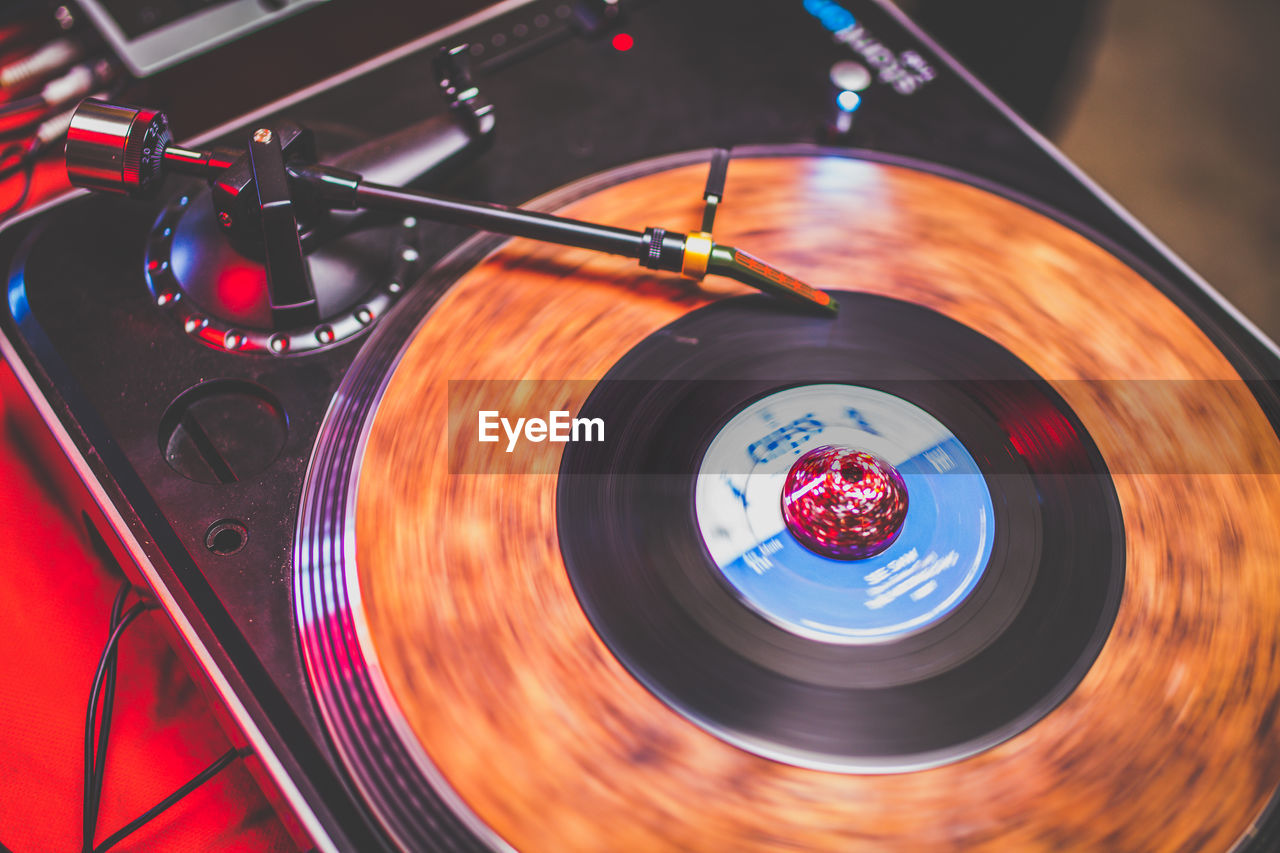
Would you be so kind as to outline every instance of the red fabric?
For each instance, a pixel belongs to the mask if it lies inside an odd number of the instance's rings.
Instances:
[[[111,604],[119,582],[95,558],[78,518],[72,518],[24,455],[23,447],[8,428],[0,431],[0,631],[0,843],[17,853],[80,849],[84,719],[91,683],[105,639]],[[109,755],[96,841],[100,841],[171,793],[231,746],[198,689],[167,642],[163,613],[151,612],[140,617],[123,635]],[[292,851],[298,849],[239,759],[219,775],[112,850],[156,851]],[[13,377],[0,361],[0,424],[6,424],[4,394]]]

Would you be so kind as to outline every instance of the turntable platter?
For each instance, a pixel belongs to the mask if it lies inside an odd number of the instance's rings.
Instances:
[[[1005,738],[916,767],[822,767],[748,748],[672,703],[607,643],[566,566],[557,467],[513,470],[503,443],[476,443],[465,391],[483,381],[530,380],[558,408],[577,413],[600,381],[641,345],[709,303],[734,306],[735,288],[713,293],[673,278],[638,273],[629,260],[512,239],[465,272],[418,321],[380,328],[368,347],[389,368],[362,379],[369,404],[358,418],[331,411],[327,432],[360,435],[336,466],[354,469],[336,525],[356,534],[342,546],[335,586],[345,588],[356,630],[342,639],[303,637],[313,680],[332,724],[335,658],[362,660],[407,749],[438,796],[481,838],[522,850],[673,849],[1229,849],[1252,825],[1280,783],[1280,747],[1274,701],[1280,682],[1280,443],[1248,386],[1193,320],[1135,270],[1076,231],[1001,194],[904,165],[786,151],[734,159],[715,233],[816,285],[869,295],[840,301],[846,314],[878,296],[927,310],[1007,351],[1049,385],[1095,446],[1119,509],[1123,595],[1066,697]],[[577,189],[566,215],[632,227],[654,221],[697,227],[705,164],[648,165]],[[377,752],[348,727],[335,736],[349,756]],[[1013,448],[1053,438],[1013,424],[1005,437]],[[1002,690],[1001,673],[992,673],[983,689]],[[779,335],[794,318],[779,308]]]

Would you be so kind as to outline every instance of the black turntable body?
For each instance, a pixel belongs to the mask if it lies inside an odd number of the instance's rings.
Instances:
[[[404,214],[347,215],[303,228],[319,307],[301,322],[283,321],[263,302],[261,262],[224,239],[207,182],[174,175],[149,201],[78,192],[20,218],[0,231],[7,300],[0,321],[0,348],[82,487],[74,497],[85,521],[138,582],[152,589],[282,796],[320,849],[479,849],[520,844],[437,790],[412,794],[421,773],[407,765],[362,766],[349,728],[336,717],[367,718],[370,737],[395,740],[399,717],[379,724],[377,708],[333,711],[342,679],[316,673],[361,667],[338,642],[323,665],[306,649],[305,626],[330,617],[326,596],[346,597],[338,588],[300,593],[302,563],[320,562],[318,540],[353,549],[355,521],[327,506],[364,487],[352,473],[325,460],[370,432],[370,411],[422,318],[468,267],[484,259],[497,241],[457,248],[475,232]],[[729,175],[749,161],[782,158],[873,164],[962,184],[1029,209],[1102,247],[1184,313],[1238,375],[1273,430],[1280,421],[1280,353],[1215,293],[888,3],[854,0],[755,4],[718,0],[597,3],[535,0],[501,4],[353,73],[331,78],[183,145],[244,148],[256,129],[310,128],[321,160],[457,198],[554,208],[626,179],[708,162],[716,149],[729,149]],[[589,568],[611,560],[589,536],[576,545],[563,506],[560,532],[574,586],[607,645],[649,690],[707,731],[771,758],[708,700],[676,698],[633,638],[642,628],[599,625],[626,607]],[[459,45],[493,126],[470,124],[436,94],[441,51]],[[898,309],[861,300],[857,264],[837,287],[844,317],[864,310],[892,325]],[[1062,665],[1071,683],[1035,714],[1044,715],[1079,681],[1102,642],[1083,630],[1078,657]],[[1097,581],[1099,636],[1105,639],[1124,574]],[[617,363],[620,379],[654,379],[633,365],[668,357],[639,348]],[[1245,833],[1260,850],[1275,842],[1268,808]],[[1102,285],[1094,295],[1098,314],[1131,310]],[[1123,532],[1089,559],[1123,561]],[[1020,723],[991,738],[974,737],[966,755],[1017,734]],[[714,335],[717,314],[687,323],[688,335]],[[738,327],[765,336],[772,322],[755,317]],[[387,744],[386,754],[412,764],[413,751]],[[576,500],[584,518],[609,501]],[[968,340],[939,321],[933,335]],[[721,203],[726,217],[735,203],[732,181]],[[846,76],[853,62],[870,75],[864,82]],[[1098,492],[1093,505],[1110,506],[1115,494]],[[1120,517],[1099,510],[1100,526]]]

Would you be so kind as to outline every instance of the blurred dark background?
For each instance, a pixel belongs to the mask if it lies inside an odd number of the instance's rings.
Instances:
[[[902,0],[900,5],[1017,110],[1046,133],[1076,163],[1273,339],[1280,338],[1280,96],[1280,3],[1270,0],[1100,0],[1033,3],[1010,0]]]
[[[1280,2],[1273,0],[1067,0],[898,0],[898,4],[1164,241],[1273,338],[1280,337],[1280,294],[1275,270],[1280,263],[1280,55]],[[236,40],[233,48],[213,50],[141,80],[113,80],[133,102],[162,105],[186,137],[484,8],[486,0],[328,0]],[[9,60],[42,39],[56,37],[62,10],[76,20],[73,34],[94,31],[78,3],[53,0],[0,0],[0,55]],[[139,17],[245,3],[249,0],[92,0]],[[19,182],[8,177],[20,167],[21,144],[0,149],[0,210],[16,195]],[[27,92],[17,89],[0,107],[0,133],[9,134],[15,106]],[[37,181],[32,201],[57,182],[58,169],[43,169],[54,183]],[[260,0],[259,13],[286,7],[282,0]],[[24,37],[19,30],[27,18],[42,22]],[[613,0],[565,0],[566,4],[605,4]],[[41,161],[54,159],[52,144]]]

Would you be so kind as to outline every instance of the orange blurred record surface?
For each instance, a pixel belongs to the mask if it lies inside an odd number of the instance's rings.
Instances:
[[[1002,344],[1048,381],[1081,419],[1111,470],[1123,517],[1126,555],[1123,599],[1106,644],[1083,680],[1064,702],[1027,730],[970,758],[915,772],[872,774],[826,772],[775,762],[730,745],[674,712],[637,681],[601,641],[574,594],[558,544],[555,474],[449,473],[449,381],[531,379],[564,382],[557,407],[576,412],[591,388],[633,345],[720,294],[638,269],[633,260],[513,239],[462,276],[429,312],[401,354],[368,427],[355,503],[355,566],[368,648],[411,732],[454,792],[484,824],[517,850],[856,850],[1227,850],[1250,829],[1280,781],[1280,528],[1280,443],[1262,411],[1231,365],[1192,320],[1134,270],[1073,230],[1006,198],[964,183],[904,167],[820,155],[735,158],[717,223],[716,240],[741,247],[815,286],[880,294],[931,308]],[[562,209],[569,216],[624,226],[697,226],[705,164],[663,170],[604,188]],[[455,454],[502,454],[501,443],[457,446]],[[1097,380],[1218,380],[1141,383]]]

